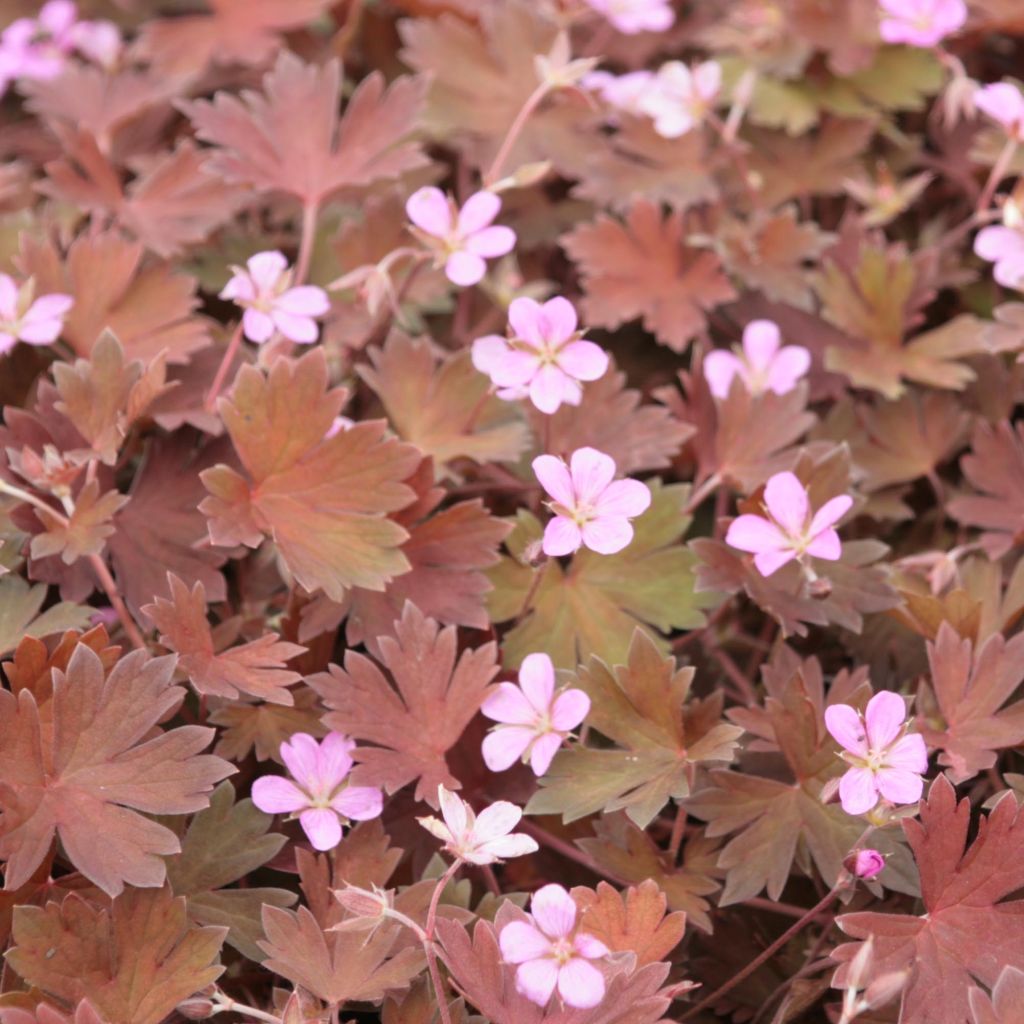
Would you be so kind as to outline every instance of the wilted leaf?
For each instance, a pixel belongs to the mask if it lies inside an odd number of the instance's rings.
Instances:
[[[215,545],[257,547],[267,534],[275,541],[283,561],[298,582],[311,591],[321,588],[334,600],[342,600],[347,587],[358,586],[381,591],[389,580],[411,568],[400,548],[409,534],[385,515],[410,505],[416,495],[405,483],[421,457],[413,446],[385,439],[382,421],[365,422],[325,438],[346,398],[344,390],[328,390],[327,364],[320,348],[295,362],[279,358],[266,376],[251,365],[241,368],[230,396],[220,400],[220,410],[249,480],[227,465],[219,465],[200,474],[209,494],[200,507],[209,519],[210,537]]]
[[[61,999],[74,1002],[86,996],[109,1024],[161,1024],[181,1001],[216,980],[224,970],[216,961],[227,930],[218,927],[196,928],[187,923],[184,899],[174,899],[168,887],[154,890],[128,888],[108,909],[95,907],[74,893],[60,903],[50,902],[45,908],[26,906],[16,909],[14,927],[14,947],[7,955],[9,964],[26,981]]]
[[[173,657],[149,660],[144,652],[135,652],[122,659],[106,677],[101,660],[87,645],[78,644],[65,672],[53,671],[52,730],[43,730],[36,698],[28,688],[15,695],[0,689],[0,791],[6,795],[0,853],[7,860],[5,886],[16,889],[32,874],[58,833],[70,861],[88,878],[113,897],[121,893],[125,884],[150,888],[164,883],[165,867],[159,855],[178,852],[178,841],[171,831],[136,812],[181,814],[202,809],[214,784],[235,770],[219,758],[198,753],[211,742],[213,730],[189,725],[153,735],[155,725],[180,704],[184,691],[171,684]]]
[[[333,664],[328,671],[311,677],[309,681],[331,711],[324,717],[325,724],[358,740],[368,740],[376,746],[360,746],[352,753],[358,765],[355,778],[365,784],[379,785],[390,794],[416,780],[416,799],[436,804],[438,784],[454,790],[461,787],[444,758],[447,751],[455,745],[469,721],[475,716],[498,669],[494,642],[463,652],[456,662],[458,646],[454,627],[441,628],[409,602],[394,629],[395,636],[380,639],[381,661],[394,683],[368,658],[350,649],[344,656],[344,669]]]
[[[560,242],[579,270],[585,294],[581,309],[588,324],[613,329],[642,316],[644,327],[656,336],[657,340],[677,352],[683,352],[693,338],[706,331],[706,312],[737,297],[714,252],[692,248],[685,241],[690,229],[683,214],[671,213],[664,219],[658,206],[645,200],[636,200],[627,211],[624,223],[602,214],[593,223],[580,226],[564,237]]]

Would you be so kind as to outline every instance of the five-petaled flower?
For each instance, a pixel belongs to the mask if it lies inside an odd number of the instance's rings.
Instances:
[[[715,61],[703,62],[692,69],[679,61],[670,61],[660,66],[655,83],[645,94],[640,104],[645,113],[653,119],[655,131],[665,138],[676,138],[685,135],[703,122],[710,112],[721,88],[721,66]]]
[[[278,776],[265,776],[256,780],[252,788],[252,802],[266,813],[296,815],[311,844],[316,850],[325,851],[336,847],[342,838],[342,819],[367,820],[378,817],[382,809],[382,793],[378,788],[349,786],[344,783],[353,765],[350,751],[356,746],[353,740],[333,731],[320,744],[309,734],[297,733],[281,744],[280,754],[294,781]]]
[[[512,832],[522,817],[522,810],[510,802],[498,801],[486,808],[477,816],[466,802],[443,786],[438,786],[438,795],[443,821],[432,816],[418,818],[419,823],[432,834],[443,841],[445,850],[458,859],[476,865],[492,864],[500,860],[536,852],[539,844],[526,834]]]
[[[543,552],[549,556],[567,555],[584,546],[600,554],[612,554],[623,550],[633,539],[633,528],[629,520],[642,514],[651,504],[650,489],[642,482],[629,479],[615,481],[616,465],[611,456],[589,447],[573,451],[568,467],[562,458],[543,454],[533,460],[532,467],[544,490],[555,500],[548,505],[556,516],[546,526],[542,542]]]
[[[964,0],[880,0],[882,19],[879,26],[880,37],[887,43],[931,48],[947,36],[956,32],[965,24],[968,12]]]
[[[848,495],[833,497],[812,515],[807,489],[793,473],[788,471],[773,475],[767,482],[764,491],[764,503],[768,516],[749,514],[740,515],[730,525],[726,535],[726,543],[742,551],[754,553],[754,563],[760,573],[767,577],[792,560],[809,556],[834,561],[841,557],[841,542],[834,526],[851,507],[854,500]]]
[[[481,710],[484,715],[499,723],[484,740],[482,750],[485,763],[493,771],[504,771],[519,759],[528,760],[534,773],[539,777],[547,771],[556,752],[568,734],[582,722],[590,710],[590,699],[583,690],[567,689],[555,695],[555,671],[550,657],[543,653],[531,653],[525,657],[519,671],[519,686],[504,681],[484,700]]]
[[[1018,142],[1024,142],[1024,95],[1019,88],[1009,83],[1002,82],[985,85],[974,93],[974,105],[981,111],[1003,126],[1009,136]]]
[[[256,254],[247,260],[246,267],[233,267],[233,276],[221,292],[219,297],[231,300],[244,309],[242,324],[245,336],[254,343],[261,344],[270,340],[278,332],[292,342],[307,344],[317,341],[318,329],[315,319],[329,312],[330,304],[326,291],[316,286],[291,286],[292,276],[286,257],[278,251],[264,251]]]
[[[9,275],[0,273],[0,356],[9,351],[19,340],[31,345],[38,346],[52,344],[60,335],[66,314],[74,303],[71,296],[55,293],[40,296],[33,300],[33,284],[29,280],[20,289]]]
[[[530,298],[521,297],[512,301],[509,308],[510,339],[492,334],[476,339],[472,347],[472,359],[475,367],[490,377],[501,398],[515,399],[527,396],[542,413],[554,413],[562,403],[578,405],[583,397],[580,382],[593,381],[603,376],[609,364],[609,357],[599,346],[581,338],[576,311],[569,301],[559,296],[541,304]]]
[[[652,71],[640,70],[618,75],[602,70],[595,70],[585,75],[580,84],[584,88],[596,91],[605,102],[623,112],[639,116],[644,114],[643,104],[647,95],[656,85],[656,76]]]
[[[779,328],[773,321],[756,320],[749,323],[744,330],[742,342],[742,355],[724,350],[715,350],[708,354],[703,363],[703,371],[713,396],[722,399],[726,398],[734,379],[738,376],[750,394],[757,395],[769,391],[782,395],[792,391],[811,366],[811,358],[807,349],[795,345],[782,347]]]
[[[1000,225],[994,225],[985,228],[975,237],[974,250],[976,255],[983,259],[994,263],[993,277],[1002,287],[1018,289],[1024,284],[1024,228]]]
[[[605,995],[605,978],[590,961],[607,956],[610,950],[593,935],[575,931],[577,907],[566,889],[556,884],[548,884],[536,891],[532,897],[530,921],[514,921],[503,927],[499,937],[501,953],[506,962],[516,965],[516,987],[521,994],[538,1006],[546,1006],[556,988],[563,1002],[569,1007],[585,1009],[597,1006]]]
[[[634,34],[647,31],[665,31],[674,24],[675,14],[669,0],[585,0],[589,7],[606,18],[616,29],[625,34]]]
[[[829,732],[844,749],[840,756],[851,765],[840,781],[839,794],[842,807],[849,815],[861,815],[873,810],[883,799],[894,805],[916,803],[921,797],[923,786],[922,773],[927,770],[928,760],[924,738],[918,733],[907,734],[906,706],[902,697],[890,691],[883,691],[874,695],[868,703],[863,716],[852,706],[841,704],[832,705],[825,710],[825,723]]]
[[[407,200],[406,212],[411,222],[419,231],[421,240],[437,252],[438,265],[443,265],[449,281],[460,286],[472,286],[482,280],[486,272],[485,259],[504,256],[514,248],[517,236],[510,227],[492,225],[502,206],[501,198],[491,191],[480,191],[469,197],[460,210],[437,187],[423,187]]]

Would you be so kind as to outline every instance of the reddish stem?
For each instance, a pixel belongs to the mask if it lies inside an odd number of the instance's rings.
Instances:
[[[499,149],[483,179],[485,187],[492,187],[500,177],[500,173],[514,145],[530,117],[551,89],[550,83],[544,81],[537,86],[524,103],[509,129]]]
[[[234,331],[206,398],[205,405],[207,412],[213,412],[216,406],[216,401],[227,375],[228,371],[236,356],[242,339],[242,322],[240,321]]]

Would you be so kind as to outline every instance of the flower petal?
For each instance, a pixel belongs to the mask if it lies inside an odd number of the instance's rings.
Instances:
[[[545,528],[542,544],[542,548],[545,554],[552,557],[557,557],[566,555],[576,552],[583,542],[583,537],[579,526],[573,521],[561,516],[557,516],[550,521]]]
[[[360,821],[370,820],[379,817],[382,812],[383,795],[380,789],[374,787],[350,786],[345,788],[331,800],[331,807],[339,814],[349,819]]]
[[[550,958],[539,958],[522,963],[516,970],[516,990],[530,1001],[539,1006],[545,1006],[549,1001],[558,981],[559,971],[555,961]]]
[[[478,816],[473,830],[474,838],[480,842],[486,842],[507,835],[518,823],[522,816],[522,810],[514,804],[507,801],[497,801],[484,809]]]
[[[921,798],[923,791],[923,778],[915,772],[897,768],[883,768],[877,772],[876,778],[878,790],[885,799],[895,804],[910,804],[918,802]]]
[[[251,308],[244,311],[243,318],[243,327],[245,335],[250,341],[259,344],[264,343],[274,336],[275,330],[274,322],[267,314]]]
[[[533,925],[524,921],[514,921],[504,926],[499,935],[499,945],[503,961],[512,964],[519,964],[545,957],[551,951],[551,941]]]
[[[905,769],[913,772],[922,773],[928,770],[928,757],[926,744],[923,736],[917,733],[911,733],[901,738],[890,746],[886,754],[885,765],[889,768]]]
[[[486,275],[486,264],[482,258],[469,252],[460,250],[451,254],[445,265],[445,273],[449,280],[456,285],[467,287],[477,284]]]
[[[535,652],[526,656],[523,660],[518,674],[519,684],[525,697],[538,715],[546,715],[550,711],[555,685],[555,672],[551,658],[545,653]]]
[[[491,377],[494,384],[500,387],[521,387],[530,383],[535,377],[538,372],[540,363],[536,355],[526,351],[519,350],[506,346],[506,353],[494,361],[491,371]]]
[[[805,376],[811,365],[811,357],[808,350],[800,346],[785,346],[776,356],[772,362],[768,376],[768,388],[777,395],[783,395],[793,390],[801,379]]]
[[[906,703],[902,697],[892,691],[882,691],[872,696],[865,709],[865,723],[869,746],[873,751],[882,751],[896,739],[904,725],[907,715]]]
[[[554,757],[562,744],[562,738],[558,733],[549,732],[536,738],[530,750],[529,759],[531,769],[538,778],[544,775],[548,770]]]
[[[774,474],[767,482],[764,492],[765,505],[775,521],[792,537],[798,537],[803,534],[807,521],[809,510],[809,502],[807,490],[801,481],[790,471]]]
[[[249,258],[246,265],[253,282],[258,292],[264,293],[271,292],[287,269],[288,262],[285,256],[279,251],[266,251],[255,254]]]
[[[570,470],[575,494],[579,503],[590,505],[595,503],[598,497],[615,477],[616,465],[612,457],[591,447],[583,447],[573,452],[570,459]]]
[[[567,1006],[582,1009],[595,1007],[603,1000],[605,992],[605,980],[600,971],[585,959],[573,958],[560,967],[558,978],[558,991]]]
[[[569,469],[563,460],[552,455],[545,454],[535,458],[532,463],[532,468],[539,482],[550,497],[567,508],[573,508],[576,502],[576,498]]]
[[[497,859],[509,859],[534,853],[539,849],[537,842],[529,836],[521,833],[515,833],[491,840],[479,845],[474,853],[467,855],[465,859],[472,863],[481,864],[492,863]]]
[[[521,689],[510,682],[502,682],[488,693],[481,706],[481,712],[487,717],[502,724],[527,725],[535,721],[537,712]]]
[[[319,328],[315,321],[309,317],[293,315],[275,308],[271,315],[275,326],[282,336],[294,342],[301,344],[310,344],[315,342],[319,335]]]
[[[508,313],[509,324],[515,336],[528,342],[534,347],[539,349],[545,345],[547,341],[545,330],[546,325],[543,318],[541,305],[535,300],[528,297],[518,297],[510,303]]]
[[[319,747],[316,740],[311,735],[304,733],[296,733],[291,736],[290,740],[282,743],[280,749],[281,758],[292,777],[307,791],[314,792],[320,781],[318,770],[319,764]]]
[[[522,758],[524,753],[536,737],[536,732],[531,728],[514,725],[504,725],[496,728],[485,737],[481,747],[482,756],[488,769],[493,772],[505,771]]]
[[[337,815],[333,810],[321,808],[314,808],[302,812],[299,816],[300,823],[314,849],[321,851],[327,851],[332,849],[340,843],[342,836],[342,829],[340,821]]]
[[[585,546],[596,553],[609,555],[620,552],[630,544],[634,535],[633,527],[625,517],[601,516],[600,518],[588,521],[582,527],[582,541]]]
[[[783,566],[787,564],[796,557],[796,551],[792,549],[758,552],[754,557],[754,563],[761,575],[767,578]]]
[[[482,230],[467,237],[464,241],[464,245],[467,251],[480,257],[493,258],[504,256],[515,248],[517,237],[514,231],[506,226],[493,226]]]
[[[841,495],[828,500],[814,515],[807,533],[813,537],[838,522],[849,510],[853,504],[853,498],[848,495]]]
[[[974,243],[974,251],[977,256],[988,261],[997,261],[1024,254],[1024,233],[1015,229],[999,225],[984,228],[976,237]]]
[[[278,776],[263,776],[254,781],[251,792],[252,800],[256,807],[268,814],[294,813],[309,805],[309,799],[291,780]]]
[[[553,728],[561,732],[568,732],[580,725],[589,713],[591,706],[591,701],[588,695],[582,690],[573,688],[565,690],[555,699],[551,713],[551,721]]]
[[[275,308],[294,315],[309,317],[323,316],[330,311],[330,301],[325,290],[315,286],[298,286],[287,290],[277,297],[274,302]]]
[[[318,775],[327,792],[332,791],[342,783],[352,768],[353,762],[351,752],[356,746],[355,741],[336,731],[328,734],[321,742],[318,749]]]
[[[586,959],[595,959],[610,955],[610,950],[606,945],[591,934],[580,932],[573,938],[573,946],[578,955]]]
[[[442,786],[438,786],[438,794],[441,811],[445,823],[455,839],[459,837],[467,830],[469,822],[468,808],[465,802],[455,793]]]
[[[610,362],[608,354],[595,343],[585,340],[580,340],[565,345],[557,354],[557,364],[563,371],[579,381],[592,381],[600,379],[606,372]]]
[[[826,560],[835,561],[841,557],[842,549],[841,542],[838,534],[835,530],[830,528],[822,531],[812,539],[805,549],[809,555]]]
[[[474,340],[471,347],[471,357],[473,365],[480,372],[490,376],[495,365],[511,351],[507,339],[499,335],[485,335]]]
[[[852,815],[858,815],[866,813],[874,808],[878,802],[878,794],[876,789],[874,775],[866,768],[850,768],[841,778],[839,786],[839,794],[842,807],[845,812]]]
[[[736,518],[729,526],[725,539],[727,544],[742,551],[755,553],[765,551],[777,551],[790,550],[790,541],[776,525],[763,517],[751,514],[744,514]]]
[[[636,517],[644,513],[650,506],[652,499],[649,487],[640,481],[624,479],[609,484],[603,491],[595,502],[595,507],[599,516],[620,516],[630,518]]]
[[[444,193],[436,187],[425,187],[418,190],[410,196],[406,204],[406,214],[414,225],[429,235],[442,238],[447,237],[452,227],[450,206]]]
[[[458,234],[463,238],[480,231],[491,224],[500,212],[502,205],[500,197],[494,192],[482,190],[469,197],[464,204],[459,212],[457,225]]]
[[[541,321],[543,334],[551,344],[565,343],[576,331],[578,326],[578,316],[573,304],[563,297],[557,296],[545,302],[541,308]]]
[[[865,757],[868,753],[866,732],[861,715],[851,705],[837,704],[826,708],[824,714],[824,722],[831,736],[849,752]]]
[[[752,370],[761,375],[768,370],[781,344],[781,335],[777,324],[769,320],[755,320],[748,323],[743,333],[742,346],[748,363]]]
[[[567,377],[558,366],[548,363],[540,366],[529,385],[529,398],[537,409],[546,414],[552,414],[557,410],[564,400]]]
[[[742,370],[742,365],[739,359],[734,353],[724,350],[717,350],[710,352],[703,360],[703,373],[713,396],[719,399],[727,399],[734,377]]]
[[[572,931],[575,925],[577,913],[577,907],[569,893],[563,886],[556,884],[547,884],[534,893],[531,902],[531,913],[539,929],[550,938],[557,939],[567,937]]]

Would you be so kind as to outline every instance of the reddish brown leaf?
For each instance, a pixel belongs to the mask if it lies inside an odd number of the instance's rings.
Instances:
[[[972,439],[971,453],[961,459],[961,469],[967,480],[979,494],[970,494],[953,499],[948,506],[950,514],[962,523],[983,529],[980,541],[991,558],[999,558],[1019,543],[1024,536],[1024,423],[1017,423],[1015,427],[1006,421],[993,425],[983,422],[978,423]]]
[[[0,1007],[0,1024],[108,1024],[96,1012],[88,1000],[83,1000],[76,1008],[73,1019],[55,1009],[49,1004],[39,1004],[34,1011],[25,1009]]]
[[[647,879],[639,887],[631,886],[622,894],[606,882],[599,882],[596,891],[581,887],[574,888],[571,894],[581,912],[580,929],[599,938],[610,950],[635,952],[640,966],[666,959],[668,954],[681,940],[685,930],[686,916],[683,912],[666,913],[667,899],[654,880]]]
[[[99,482],[91,479],[76,496],[73,512],[65,518],[39,508],[34,511],[46,529],[32,537],[31,556],[38,559],[59,554],[64,563],[70,565],[83,557],[101,553],[107,540],[116,530],[111,518],[130,499],[114,490],[101,495]]]
[[[1024,971],[1011,967],[1006,967],[1000,974],[998,980],[992,990],[991,998],[979,988],[972,986],[969,993],[969,1002],[972,1015],[972,1024],[1014,1024],[1024,1004]]]
[[[277,634],[270,633],[257,640],[216,653],[214,633],[208,622],[205,590],[201,582],[196,582],[191,591],[174,573],[167,573],[171,600],[160,597],[142,609],[161,632],[160,642],[179,655],[179,667],[185,671],[196,690],[203,694],[234,699],[243,693],[274,703],[291,705],[295,701],[288,688],[302,679],[299,673],[284,668],[288,660],[305,652],[305,648],[296,644],[280,641]]]
[[[960,638],[947,622],[939,627],[935,642],[927,644],[931,675],[931,688],[924,688],[919,695],[920,720],[923,734],[930,745],[942,749],[938,760],[949,768],[949,776],[954,783],[963,782],[995,764],[998,750],[1024,743],[1024,701],[1018,701],[1001,710],[1003,704],[1011,698],[1024,678],[1024,634],[1007,641],[999,634],[992,635],[972,653],[972,641]]]
[[[113,331],[129,357],[148,364],[165,350],[168,363],[185,362],[190,353],[208,344],[207,324],[192,315],[198,304],[195,281],[161,263],[142,263],[143,247],[112,232],[79,236],[63,258],[51,240],[23,236],[19,264],[24,273],[35,277],[39,293],[58,292],[71,294],[76,302],[66,317],[62,336],[79,355],[88,356],[105,330]]]
[[[410,505],[416,495],[405,483],[421,458],[415,447],[385,438],[383,421],[362,422],[329,438],[324,438],[347,397],[343,389],[328,390],[327,364],[322,349],[317,349],[297,361],[278,359],[266,375],[250,365],[242,368],[229,397],[221,399],[219,406],[234,445],[252,483],[227,465],[219,465],[200,474],[209,494],[200,507],[208,517],[213,544],[258,546],[269,534],[294,578],[310,591],[320,588],[334,600],[342,600],[348,586],[379,590],[411,567],[400,549],[409,534],[385,515]]]
[[[235,770],[217,757],[198,754],[212,739],[213,729],[188,726],[153,735],[154,726],[181,703],[183,691],[171,682],[174,658],[148,659],[144,652],[135,652],[120,661],[106,678],[100,658],[86,645],[78,644],[65,672],[53,671],[52,731],[43,729],[37,700],[29,689],[22,689],[17,696],[0,689],[0,793],[4,794],[5,811],[0,838],[0,857],[7,859],[5,886],[15,889],[31,876],[57,833],[70,860],[89,879],[114,897],[128,884],[147,887],[162,885],[166,866],[159,855],[177,852],[179,843],[171,831],[135,811],[166,814],[191,812],[205,807],[214,784]]]
[[[11,660],[4,664],[4,674],[13,693],[17,696],[20,691],[26,689],[32,693],[39,708],[50,701],[53,693],[53,670],[66,671],[69,660],[78,644],[86,645],[99,656],[105,672],[109,672],[117,662],[121,648],[116,646],[109,646],[109,636],[105,627],[101,625],[83,633],[73,630],[65,633],[51,653],[42,641],[31,637],[25,637],[18,646]]]
[[[613,329],[642,316],[645,328],[655,335],[659,342],[681,353],[692,339],[706,330],[705,312],[737,297],[714,253],[689,247],[684,240],[689,230],[683,214],[671,213],[664,220],[657,205],[641,199],[629,208],[624,223],[602,214],[595,222],[578,227],[562,239],[562,246],[578,266],[585,292],[583,315],[588,324]]]
[[[465,650],[457,660],[457,633],[452,626],[442,630],[409,602],[394,629],[395,636],[380,639],[381,661],[392,681],[368,658],[352,650],[345,652],[344,669],[336,665],[308,680],[330,710],[323,720],[329,727],[376,745],[357,747],[354,753],[360,778],[391,793],[416,780],[416,798],[436,805],[438,784],[454,790],[461,788],[444,758],[478,710],[497,671],[496,646],[492,641],[474,650]]]
[[[314,692],[303,686],[294,694],[294,706],[236,701],[217,707],[210,716],[210,722],[222,729],[215,751],[217,755],[239,763],[254,752],[257,761],[273,760],[283,764],[279,751],[281,744],[297,732],[305,732],[317,737],[323,737],[328,731],[321,723],[322,710]]]
[[[161,1024],[181,1001],[216,980],[225,969],[216,962],[227,930],[219,927],[193,928],[186,921],[185,899],[175,899],[167,887],[154,890],[130,889],[114,901],[111,909],[95,907],[74,893],[59,903],[51,902],[44,908],[25,906],[15,911],[14,947],[7,955],[12,968],[29,983],[58,998],[74,1003],[86,996],[109,1024]]]
[[[208,163],[210,172],[228,182],[263,191],[278,191],[297,197],[306,207],[317,207],[343,189],[361,187],[398,176],[428,162],[419,145],[407,140],[417,124],[425,92],[425,82],[420,78],[402,77],[386,89],[383,76],[375,72],[364,79],[352,95],[342,119],[338,119],[342,69],[336,60],[319,67],[307,63],[285,50],[263,80],[263,93],[247,92],[240,98],[221,92],[211,102],[197,101],[184,106],[200,139],[219,147]]]
[[[972,978],[990,988],[995,985],[1003,968],[1024,969],[1024,901],[1005,901],[1005,897],[1024,886],[1024,817],[1012,795],[1006,792],[989,815],[981,817],[976,840],[965,850],[971,817],[968,800],[957,801],[953,787],[943,774],[934,781],[920,811],[920,821],[904,818],[903,827],[919,867],[925,912],[922,916],[875,912],[852,913],[836,919],[844,933],[858,940],[875,939],[868,981],[886,974],[909,969],[911,975],[903,995],[901,1019],[916,1024],[957,1024],[970,1018],[969,997]],[[832,983],[841,987],[849,975],[849,963],[862,944],[856,941],[838,947],[832,955],[842,963]]]

